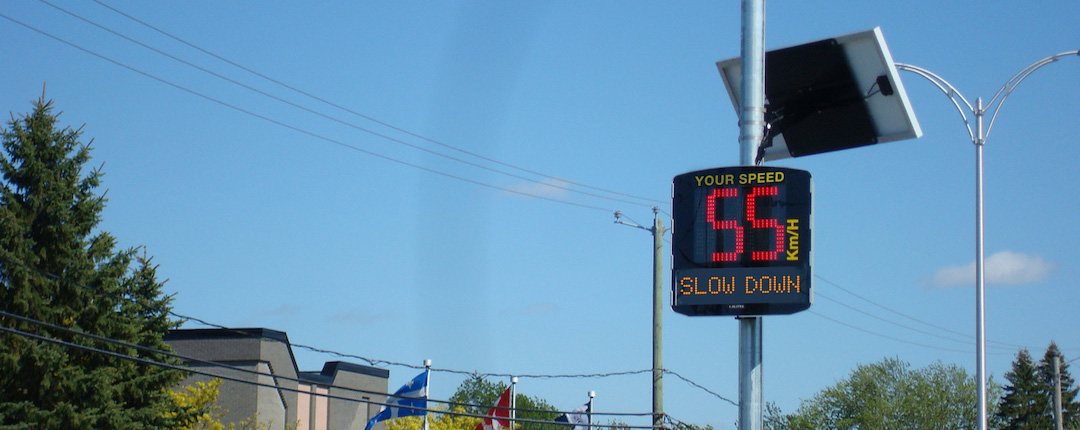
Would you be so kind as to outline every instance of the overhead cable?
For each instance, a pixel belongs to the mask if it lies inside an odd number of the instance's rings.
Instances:
[[[940,334],[898,323],[893,321],[844,303],[831,298],[819,292],[815,291],[814,296],[828,300],[836,304],[880,321],[925,335],[954,342],[963,343],[969,345],[974,346],[975,342],[963,339],[958,339],[946,336]],[[994,345],[995,348],[1014,349],[1007,347]]]
[[[21,26],[126,69],[204,99],[236,111],[326,142],[402,165],[471,184],[533,198],[589,209],[612,213],[613,209],[587,204],[557,199],[541,195],[525,192],[517,189],[495,185],[430,168],[375,152],[286,123],[221,100],[175,83],[131,66],[49,33],[0,12],[1,17]]]
[[[264,373],[255,370],[239,367],[216,361],[206,360],[149,347],[53,324],[24,316],[0,310],[0,316],[4,316],[38,326],[115,345],[134,349],[148,353],[161,355],[177,359],[189,364],[193,363],[258,376],[271,377],[278,380],[283,380],[302,384],[319,385],[320,387],[363,394],[376,395],[412,400],[424,400],[424,398],[413,397],[360,389],[288,377],[283,375]],[[489,408],[491,405],[485,405],[430,399],[425,400],[449,406],[458,406],[472,408]],[[550,413],[572,413],[572,411],[558,411],[534,409],[515,408],[515,410],[525,412]],[[627,416],[647,416],[651,413],[615,413],[593,412],[598,415]],[[365,403],[387,406],[387,403],[372,401]]]
[[[185,60],[156,48],[133,38],[113,30],[68,10],[55,5],[45,0],[37,0],[40,2],[116,36],[185,65],[225,81],[279,102],[323,118],[385,140],[433,155],[481,169],[511,177],[520,180],[551,188],[608,200],[629,204],[649,207],[654,203],[644,203],[578,190],[553,183],[539,180],[493,168],[485,165],[449,155],[436,151],[348,122],[274,95]],[[533,174],[554,180],[566,183],[580,184],[550,176],[528,171]],[[372,121],[410,135],[419,136],[396,127],[390,126],[381,122],[372,120]],[[468,152],[464,152],[487,161],[495,161],[485,157],[481,157]],[[610,194],[622,194],[609,191],[601,190]],[[300,91],[286,85],[287,88],[300,92]],[[634,196],[628,196],[633,198],[642,199]],[[313,97],[306,93],[301,94]],[[283,85],[276,81],[270,81]],[[371,120],[365,116],[361,117]]]
[[[894,314],[924,325],[928,326],[932,328],[967,338],[975,338],[970,334],[964,333],[937,325],[915,317],[906,314],[873,301],[854,292],[838,284],[819,275],[815,275],[815,277],[836,288],[869,304]],[[988,343],[993,343],[1003,347],[1018,349],[1023,347],[1018,345],[995,341],[988,341]]]
[[[194,321],[204,325],[244,336],[285,344],[289,347],[299,348],[319,353],[360,360],[374,366],[379,365],[397,366],[415,369],[424,369],[428,367],[404,363],[376,359],[289,342],[287,343],[279,339],[229,327],[178,313],[172,310],[153,306],[121,296],[115,296],[112,298],[131,302],[151,311],[168,314],[184,321]],[[465,371],[452,369],[430,368],[432,371],[478,377],[512,377],[542,379],[572,379],[601,378],[651,373],[651,369],[631,371],[584,374],[571,374],[555,375],[533,374],[484,373],[473,371]],[[97,288],[91,287],[28,265],[19,261],[0,255],[0,262],[16,265],[22,268],[36,272],[40,275],[54,280],[67,282],[75,286],[101,294],[108,294]],[[729,399],[714,392],[672,371],[664,369],[664,373],[669,373],[719,399],[730,403],[734,403]]]
[[[53,338],[0,325],[0,331],[45,342],[93,353],[105,355],[146,365],[159,367],[216,378],[233,382],[269,388],[296,393],[302,393],[318,397],[351,402],[395,407],[414,410],[421,410],[425,412],[477,418],[491,418],[491,416],[464,412],[425,408],[405,407],[396,404],[392,405],[365,399],[358,399],[324,393],[302,391],[297,388],[293,388],[247,380],[204,371],[196,369],[129,355]],[[553,421],[516,418],[516,422],[551,424]],[[626,426],[627,428],[644,429],[651,429],[651,426]],[[284,377],[277,375],[263,375],[281,379],[285,379]],[[604,427],[605,425],[593,424],[592,427]],[[652,413],[642,413],[637,415],[648,416]],[[557,411],[540,411],[557,414]],[[491,405],[484,405],[486,409]],[[593,414],[601,415],[597,411]],[[429,401],[438,402],[434,400],[426,399]]]
[[[565,179],[504,162],[445,143],[419,134],[391,124],[340,105],[275,79],[201,47],[150,24],[107,4],[99,0],[93,0],[98,4],[114,12],[161,34],[210,56],[268,81],[325,104],[364,119],[394,130],[479,159],[545,178],[562,182],[611,194],[657,203],[663,203],[662,201],[654,199],[597,187],[575,181]]]

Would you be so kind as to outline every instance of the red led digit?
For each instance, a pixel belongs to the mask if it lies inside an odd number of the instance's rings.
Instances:
[[[775,219],[758,219],[756,216],[756,198],[760,196],[774,196],[778,194],[778,187],[772,186],[770,187],[755,187],[752,191],[746,198],[746,218],[751,225],[751,229],[772,229],[775,234],[775,246],[773,250],[765,251],[753,251],[750,259],[760,261],[770,261],[778,259],[783,250],[785,235],[784,227]]]
[[[734,188],[724,188],[722,189],[714,189],[706,199],[706,220],[714,230],[734,230],[735,234],[734,251],[726,252],[716,252],[712,253],[712,262],[731,261],[736,261],[744,251],[744,229],[738,220],[716,220],[716,211],[717,199],[738,197],[738,189]]]

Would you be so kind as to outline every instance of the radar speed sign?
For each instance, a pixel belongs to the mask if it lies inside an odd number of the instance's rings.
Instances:
[[[672,307],[677,312],[689,315],[754,315],[789,314],[807,309],[812,301],[811,276],[812,181],[809,172],[795,169],[757,166],[741,166],[698,171],[676,176],[673,181],[673,205],[672,258],[673,276]]]

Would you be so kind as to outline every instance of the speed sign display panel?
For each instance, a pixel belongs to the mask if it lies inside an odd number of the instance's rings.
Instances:
[[[748,316],[796,313],[809,308],[812,301],[812,178],[808,171],[786,168],[758,166],[739,166],[696,171],[677,176],[673,180],[672,281],[672,309],[685,315],[717,315]]]

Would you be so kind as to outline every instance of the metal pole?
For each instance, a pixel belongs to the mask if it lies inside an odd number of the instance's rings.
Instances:
[[[759,146],[764,134],[765,51],[764,44],[765,0],[743,0],[742,5],[741,83],[742,95],[740,118],[740,165],[755,166]],[[744,430],[761,430],[763,425],[762,408],[763,403],[762,386],[762,317],[747,317],[739,319],[739,429]]]
[[[740,164],[748,166],[755,165],[758,148],[764,136],[765,60],[764,37],[764,0],[742,0],[741,90],[740,135]]]
[[[762,374],[761,370],[762,332],[762,317],[739,318],[739,430],[762,430]]]
[[[516,385],[518,382],[518,377],[511,377],[510,396],[510,400],[509,429],[513,430],[515,428],[516,412]]]
[[[663,245],[663,236],[664,232],[662,220],[658,215],[659,209],[654,207],[654,225],[652,229],[654,240],[653,313],[653,348],[652,352],[653,364],[652,374],[653,378],[652,407],[653,420],[652,425],[654,430],[663,427],[663,378],[662,347],[663,265],[662,261]]]
[[[977,98],[975,111],[976,131],[975,146],[976,178],[976,373],[978,390],[977,405],[977,430],[987,430],[987,412],[985,342],[984,279],[984,270],[983,179],[983,148],[985,140],[983,125],[983,116],[984,112],[982,98]]]
[[[976,254],[975,258],[976,274],[976,367],[977,391],[977,407],[976,426],[977,430],[987,430],[987,411],[985,365],[985,348],[984,275],[983,176],[983,149],[988,131],[983,128],[983,118],[986,112],[982,99],[978,98],[974,108],[956,88],[943,78],[923,68],[905,64],[895,64],[898,69],[912,72],[927,79],[941,90],[951,100],[963,119],[975,148],[976,211],[975,215],[976,229]],[[1005,94],[1001,99],[995,98],[997,105],[994,112],[995,117],[1004,99],[1015,85],[1035,69],[1030,70],[1006,84],[1002,89],[1011,88],[1006,92],[999,91],[999,94]],[[970,112],[974,115],[974,127],[964,112]]]
[[[425,359],[424,364],[426,369],[425,394],[425,398],[430,397],[428,394],[430,393],[430,373],[432,362],[430,359]],[[423,430],[429,430],[429,420],[428,418],[429,414],[425,412],[424,417],[423,426]]]
[[[923,68],[906,64],[897,63],[896,67],[900,70],[913,72],[927,79],[941,90],[952,102],[959,112],[966,126],[976,150],[976,342],[976,375],[978,380],[977,421],[977,430],[987,430],[987,404],[985,360],[984,264],[983,185],[983,147],[997,116],[1005,100],[1018,85],[1036,70],[1067,56],[1080,56],[1080,50],[1065,52],[1047,57],[1032,64],[1023,69],[999,89],[997,93],[985,107],[981,98],[977,98],[975,108],[967,100],[953,85],[939,76]],[[989,125],[984,128],[983,119],[990,107],[994,107]],[[974,116],[974,128],[964,112],[971,112]]]
[[[589,391],[588,393],[589,399],[588,403],[587,410],[588,430],[593,430],[592,424],[593,424],[592,416],[593,408],[593,400],[596,395],[595,391]]]

